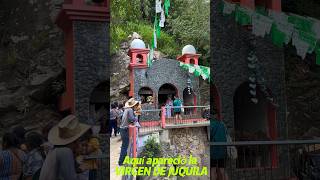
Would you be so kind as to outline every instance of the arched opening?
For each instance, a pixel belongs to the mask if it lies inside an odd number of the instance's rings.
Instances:
[[[100,126],[100,133],[107,133],[107,121],[109,105],[107,100],[108,96],[108,89],[109,87],[107,82],[106,81],[99,84],[95,87],[91,93],[90,100],[89,109],[90,107],[89,115],[89,119],[90,123]]]
[[[256,87],[256,97],[254,97],[258,100],[256,103],[252,101],[252,93],[249,91],[253,89],[249,86],[249,82],[245,82],[240,85],[237,89],[235,93],[233,101],[234,103],[234,123],[235,137],[237,141],[245,141],[268,140],[273,140],[277,137],[273,134],[276,128],[274,123],[275,119],[275,109],[271,108],[271,104],[265,97],[259,86]],[[237,167],[240,168],[271,167],[269,165],[276,166],[276,153],[274,147],[267,147],[241,146],[238,147],[239,155],[237,162]]]
[[[164,106],[169,96],[172,100],[174,96],[178,94],[177,88],[174,85],[170,84],[164,84],[159,88],[158,97],[158,107]]]
[[[138,94],[140,98],[142,104],[148,103],[150,104],[154,103],[152,102],[153,98],[153,92],[151,88],[147,87],[142,87],[138,92]]]
[[[196,97],[192,89],[190,89],[190,92],[188,88],[185,88],[183,92],[183,105],[186,106],[195,106],[196,101]],[[185,108],[184,114],[189,115],[195,113],[196,109],[194,108]]]
[[[143,62],[143,56],[140,54],[138,54],[136,58],[137,62],[138,63],[142,64]]]

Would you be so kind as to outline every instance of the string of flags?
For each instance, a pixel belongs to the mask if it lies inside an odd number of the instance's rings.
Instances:
[[[161,28],[165,27],[166,16],[170,15],[169,14],[170,2],[170,0],[156,0],[155,3],[155,14],[153,30],[153,36],[151,44],[151,47],[147,47],[150,49],[147,62],[149,68],[150,67],[152,63],[154,55],[154,51],[157,47],[157,39],[159,39],[161,34]]]
[[[249,79],[248,77],[249,83],[249,92],[251,96],[251,101],[256,104],[258,103],[257,92],[257,87],[259,84],[259,88],[263,94],[266,98],[268,100],[271,102],[274,102],[274,100],[268,91],[266,86],[265,84],[265,80],[263,70],[259,63],[257,56],[256,56],[254,51],[251,51],[247,59],[249,72]]]
[[[243,7],[238,4],[223,1],[221,8],[223,14],[226,15],[234,16],[236,22],[242,25],[252,25],[252,33],[260,37],[264,37],[267,35],[271,36],[272,41],[276,46],[281,47],[285,44],[293,43],[291,44],[296,47],[297,53],[303,60],[309,52],[310,53],[315,52],[316,56],[316,64],[320,66],[320,21],[311,17],[301,16],[295,14],[289,13],[278,12],[271,10],[262,10],[257,7],[255,11],[249,8]]]
[[[180,67],[181,67],[186,70],[190,73],[195,75],[197,77],[201,76],[203,78],[201,79],[208,80],[209,82],[211,81],[210,74],[210,69],[209,67],[197,65],[189,64],[184,63],[180,62]]]

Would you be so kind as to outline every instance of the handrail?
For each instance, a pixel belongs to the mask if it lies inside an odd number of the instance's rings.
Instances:
[[[148,109],[144,110],[141,110],[141,112],[160,112],[162,110],[160,109]]]
[[[203,106],[197,105],[199,106],[170,106],[170,108],[210,108],[210,106]],[[158,111],[158,112],[163,110],[161,109],[144,109],[146,110],[141,110],[141,112],[154,112]]]
[[[240,146],[257,145],[282,145],[299,144],[320,144],[320,140],[277,140],[273,141],[245,141],[227,142],[210,142],[210,145],[217,146]]]
[[[210,108],[210,106],[169,106],[172,108]]]

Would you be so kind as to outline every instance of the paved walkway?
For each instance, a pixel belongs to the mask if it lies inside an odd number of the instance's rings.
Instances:
[[[120,140],[120,135],[119,135],[116,137],[112,136],[110,139],[110,179],[113,180],[120,180],[122,179],[121,176],[116,176],[116,175],[115,171],[117,166],[118,166],[118,162],[120,154],[120,150],[122,142]]]

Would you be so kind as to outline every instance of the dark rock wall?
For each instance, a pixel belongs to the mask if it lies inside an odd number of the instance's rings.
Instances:
[[[107,69],[108,62],[110,62],[108,58],[109,54],[109,24],[105,22],[87,22],[75,21],[73,25],[74,31],[74,63],[75,67],[74,71],[75,85],[75,105],[76,113],[79,117],[81,121],[91,123],[89,124],[95,123],[89,121],[89,105],[90,99],[93,89],[101,83],[106,81],[109,79]],[[108,91],[105,97],[102,98],[107,98]]]
[[[220,13],[219,13],[217,8],[219,1],[212,1],[211,27],[212,31],[211,33],[212,55],[212,72],[215,84],[220,94],[222,109],[222,117],[230,129],[234,127],[234,114],[233,99],[235,91],[240,85],[248,80],[249,74],[247,64],[247,58],[250,51],[249,42],[250,36],[254,36],[250,31],[236,24],[232,17],[225,17]],[[260,64],[264,72],[264,76],[266,80],[266,86],[270,89],[275,100],[279,105],[276,111],[277,118],[278,133],[281,139],[286,137],[286,110],[285,87],[285,75],[284,56],[283,49],[274,46],[271,41],[270,37],[260,38],[256,37],[257,42],[256,49],[256,54]]]

